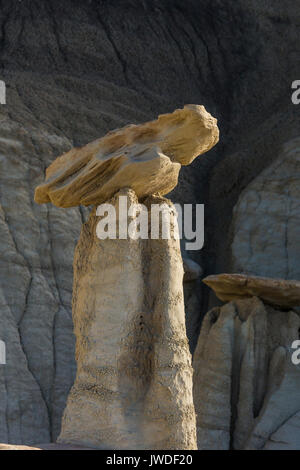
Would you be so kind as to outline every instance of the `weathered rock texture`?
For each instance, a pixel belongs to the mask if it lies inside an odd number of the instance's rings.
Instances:
[[[194,371],[194,400],[197,417],[198,449],[249,449],[276,448],[276,441],[283,437],[279,448],[299,447],[300,439],[297,417],[300,410],[300,366],[293,365],[291,345],[299,336],[300,318],[294,311],[282,312],[264,304],[256,296],[248,299],[236,300],[211,310],[205,316],[193,361]],[[287,429],[294,431],[287,435]]]
[[[211,275],[201,280],[214,290],[218,298],[224,302],[230,301],[236,299],[257,296],[265,302],[272,305],[284,308],[290,308],[300,306],[300,281],[287,280],[281,279],[273,279],[256,276],[251,276],[240,274],[221,274],[217,275]]]
[[[22,126],[8,121],[1,123],[0,138],[0,289],[0,339],[6,342],[6,365],[0,365],[1,398],[0,403],[0,442],[23,443],[31,445],[42,441],[46,442],[55,439],[60,429],[61,418],[68,392],[73,383],[75,374],[74,352],[71,311],[72,281],[73,276],[70,262],[73,258],[73,252],[80,230],[85,210],[71,209],[62,216],[60,210],[55,207],[36,205],[33,200],[33,187],[39,183],[44,170],[44,162],[50,162],[54,157],[54,149],[62,151],[71,146],[68,140],[42,131],[26,130]]]
[[[264,447],[265,450],[300,450],[300,412],[294,414],[273,433],[269,438]]]
[[[232,252],[232,269],[236,272],[246,272],[250,274],[288,279],[300,279],[300,141],[300,136],[286,143],[276,161],[258,176],[242,193],[234,210],[234,216],[232,225],[233,239],[231,248]]]
[[[179,241],[162,239],[153,240],[111,239],[100,240],[96,234],[96,226],[100,219],[93,212],[84,226],[75,252],[74,268],[73,316],[76,339],[77,376],[68,398],[59,441],[100,448],[135,449],[196,449],[195,417],[192,393],[192,376],[191,357],[185,330],[184,306],[182,282],[183,270]],[[120,195],[127,195],[128,207],[139,202],[133,190],[123,190],[110,201],[118,209]],[[149,208],[152,203],[160,204],[166,203],[173,207],[166,199],[151,197],[144,202]]]
[[[83,207],[60,210],[50,205],[39,206],[33,202],[34,187],[43,182],[45,169],[58,156],[76,146],[82,146],[111,130],[132,123],[141,123],[154,119],[160,113],[170,112],[186,103],[203,103],[218,120],[222,138],[206,159],[205,155],[180,170],[179,183],[170,196],[174,203],[205,203],[205,245],[203,250],[188,254],[203,267],[205,275],[229,271],[229,264],[225,255],[230,252],[228,229],[232,219],[232,210],[242,190],[281,153],[281,145],[299,134],[299,106],[291,105],[290,94],[292,81],[299,78],[299,4],[293,0],[191,0],[187,2],[180,0],[124,0],[120,2],[60,0],[12,0],[1,3],[0,30],[0,50],[1,78],[7,85],[6,105],[0,105],[1,170],[0,174],[1,234],[0,283],[6,302],[13,314],[13,324],[20,353],[40,394],[34,402],[35,416],[43,415],[46,407],[49,418],[38,426],[31,416],[21,428],[22,408],[1,414],[1,428],[10,428],[11,432],[2,436],[5,441],[33,444],[40,441],[39,432],[45,432],[54,441],[60,428],[61,414],[75,373],[71,310],[73,248],[77,241],[85,211]],[[187,330],[192,348],[196,346],[201,317],[207,311],[206,302],[208,289],[197,279],[185,284]],[[270,267],[268,272],[256,270],[251,274],[285,278],[286,257],[279,255],[260,267]],[[19,358],[11,355],[10,371],[1,366],[2,384],[12,381],[16,387]],[[1,325],[7,333],[12,327],[6,314]],[[299,279],[292,253],[289,260],[293,265],[293,278]],[[26,409],[30,406],[19,387],[19,396]],[[7,401],[11,399],[11,388],[7,386]],[[35,438],[28,430],[33,423]],[[263,223],[264,214],[254,222]]]
[[[206,112],[204,106],[194,105],[187,105],[182,109],[178,109],[171,114],[160,115],[157,120],[140,125],[131,125],[119,130],[109,132],[106,136],[78,149],[74,148],[54,161],[46,171],[46,182],[36,188],[35,195],[35,201],[39,203],[51,202],[58,207],[67,207],[96,204],[106,201],[122,188],[129,187],[134,190],[138,198],[157,193],[163,195],[168,193],[177,185],[179,172],[181,165],[188,165],[199,155],[208,151],[218,142],[219,132],[216,119]]]

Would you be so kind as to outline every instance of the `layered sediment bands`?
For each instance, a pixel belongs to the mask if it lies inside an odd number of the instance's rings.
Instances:
[[[287,433],[290,418],[294,416],[295,425],[300,409],[300,366],[292,363],[292,343],[299,337],[300,317],[293,311],[283,312],[265,304],[256,297],[246,299],[235,300],[208,312],[204,320],[194,357],[194,400],[197,417],[198,449],[249,449],[276,448],[276,434],[278,440],[280,435],[286,437],[286,448],[293,445],[293,436]]]
[[[93,211],[88,221],[83,227],[75,253],[74,264],[73,316],[76,339],[77,376],[68,398],[63,420],[59,442],[84,445],[98,448],[141,449],[196,449],[195,416],[192,395],[192,375],[191,358],[186,336],[182,285],[183,271],[179,240],[106,239],[101,241],[96,234],[96,226],[100,219]],[[121,190],[110,202],[118,209],[120,195],[126,196],[128,205],[139,202],[133,190]],[[165,203],[173,207],[166,199],[151,197],[144,202],[149,208],[152,202]]]
[[[58,207],[70,207],[82,204],[86,206],[101,203],[109,199],[120,189],[126,187],[132,188],[139,198],[158,192],[163,195],[168,193],[177,185],[179,172],[181,165],[189,165],[197,156],[209,151],[219,140],[219,131],[217,125],[217,120],[208,113],[203,106],[195,105],[187,105],[182,109],[178,109],[169,114],[160,115],[157,120],[138,125],[132,125],[110,132],[102,138],[88,144],[81,148],[74,148],[56,159],[47,169],[45,182],[37,187],[35,193],[35,201],[39,203],[51,202]]]

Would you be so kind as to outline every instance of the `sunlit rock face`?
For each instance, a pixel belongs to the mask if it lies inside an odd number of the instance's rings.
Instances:
[[[195,416],[192,395],[192,372],[190,351],[186,334],[183,289],[183,267],[179,239],[173,240],[164,238],[144,240],[98,239],[96,235],[95,208],[84,226],[75,252],[73,294],[73,317],[76,339],[77,377],[68,398],[59,441],[103,448],[196,449]],[[155,121],[137,126],[131,126],[109,133],[104,137],[80,149],[74,149],[58,158],[46,171],[46,181],[35,190],[35,201],[42,204],[49,202],[62,207],[110,202],[114,207],[118,201],[118,191],[123,189],[127,198],[127,205],[138,204],[141,199],[147,204],[163,204],[164,200],[152,194],[165,194],[176,186],[181,164],[187,165],[218,142],[219,133],[216,121],[202,106],[188,105],[170,114],[162,115]],[[119,213],[117,227],[124,214]]]
[[[51,202],[55,205],[61,207],[70,207],[80,205],[98,204],[107,200],[118,190],[125,187],[129,187],[133,189],[139,198],[156,193],[167,194],[177,185],[179,172],[181,165],[188,165],[199,155],[205,153],[218,142],[219,134],[216,119],[206,112],[204,106],[192,105],[186,105],[183,109],[179,109],[170,114],[159,115],[158,120],[139,125],[131,125],[119,130],[110,132],[106,136],[78,149],[73,149],[55,160],[46,171],[46,182],[38,187],[35,192],[35,201],[39,203]]]
[[[73,318],[76,338],[77,377],[68,398],[64,414],[59,442],[105,449],[196,449],[196,426],[192,390],[192,375],[191,356],[186,335],[183,290],[183,268],[179,240],[173,239],[98,239],[97,234],[97,225],[100,220],[93,211],[88,221],[84,226],[75,252],[74,264]],[[123,190],[109,201],[118,211],[120,196],[126,197],[128,206],[139,203],[133,190]],[[168,204],[171,210],[176,211],[169,200],[149,196],[144,203],[150,208],[152,204]],[[129,218],[129,223],[133,222],[135,218]]]

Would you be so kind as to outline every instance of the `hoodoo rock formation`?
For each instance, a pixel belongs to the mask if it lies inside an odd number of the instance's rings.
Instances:
[[[299,337],[300,319],[298,314],[292,310],[281,311],[280,308],[287,307],[286,295],[284,295],[284,281],[259,278],[248,279],[252,290],[243,289],[240,275],[225,275],[219,276],[210,276],[206,281],[216,292],[218,296],[224,298],[228,301],[224,306],[211,309],[205,316],[193,361],[194,372],[194,401],[197,418],[198,449],[300,449],[299,428],[300,398],[299,392],[300,382],[300,365],[295,364],[292,359],[293,351],[292,344]],[[286,286],[295,294],[296,284],[288,280]],[[267,294],[268,305],[254,294],[258,295]],[[277,283],[278,287],[272,299],[272,288]]]
[[[164,194],[176,185],[180,165],[189,163],[198,155],[210,149],[219,140],[216,120],[209,115],[202,106],[188,105],[172,114],[160,116],[157,121],[118,130],[80,149],[74,149],[60,157],[48,168],[45,183],[38,187],[35,194],[36,203],[51,202],[61,207],[108,202],[115,208],[117,237],[101,239],[97,236],[97,225],[101,218],[94,207],[87,222],[83,226],[74,256],[73,317],[76,340],[77,375],[69,396],[64,414],[59,442],[96,448],[141,449],[196,449],[196,423],[192,391],[192,372],[191,356],[186,335],[183,290],[183,265],[179,241],[175,236],[175,209],[171,202],[154,193]],[[125,215],[129,224],[135,221],[135,217],[118,212],[120,196],[127,197],[127,207],[143,198],[145,207],[168,205],[172,219],[170,237],[165,239],[160,229],[157,240],[150,237],[146,239],[118,236],[118,228]]]
[[[185,331],[184,305],[182,284],[183,272],[180,249],[178,240],[130,240],[101,240],[97,238],[96,228],[99,218],[93,212],[89,220],[83,227],[80,239],[75,252],[74,267],[73,316],[76,338],[77,377],[68,398],[59,441],[100,448],[192,449],[196,449],[195,417],[192,395],[192,370],[190,353]],[[133,190],[123,190],[110,201],[117,210],[120,195],[127,195],[128,205],[139,203]],[[165,199],[151,197],[144,201],[146,205],[167,203]]]
[[[192,105],[187,105],[182,109],[178,109],[170,114],[160,115],[157,120],[140,125],[132,125],[110,132],[106,136],[78,149],[74,148],[54,161],[46,171],[46,181],[36,188],[35,201],[39,203],[51,202],[58,207],[70,207],[82,204],[86,206],[103,202],[109,199],[120,189],[126,187],[131,187],[139,198],[156,193],[163,195],[168,193],[177,185],[179,172],[181,165],[188,165],[199,155],[205,153],[218,142],[219,134],[216,119],[206,112],[204,106]]]
[[[300,280],[299,243],[300,236],[299,109],[291,99],[293,81],[299,80],[300,34],[299,2],[291,0],[237,0],[233,1],[189,0],[127,0],[115,2],[66,0],[28,1],[10,0],[1,3],[0,30],[1,79],[6,83],[6,105],[0,105],[0,324],[0,339],[6,342],[7,362],[0,365],[0,442],[31,445],[56,441],[61,429],[61,417],[76,374],[72,312],[73,255],[82,224],[87,220],[89,209],[83,206],[61,209],[52,204],[34,204],[33,190],[44,181],[44,172],[57,156],[105,135],[109,130],[153,120],[160,114],[169,113],[187,103],[202,103],[217,118],[222,137],[221,142],[207,154],[180,170],[179,183],[168,197],[172,202],[182,204],[205,203],[205,243],[202,250],[187,253],[184,285],[187,334],[192,352],[196,346],[203,317],[218,302],[212,291],[201,281],[201,277],[221,272],[244,273],[265,277]],[[285,429],[291,429],[297,418],[287,421]],[[281,442],[285,431],[277,436]]]

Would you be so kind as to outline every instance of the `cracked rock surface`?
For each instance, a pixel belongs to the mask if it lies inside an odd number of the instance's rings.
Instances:
[[[290,85],[299,75],[299,6],[294,0],[238,0],[231,2],[220,0],[165,0],[126,0],[122,2],[59,0],[11,0],[1,2],[0,31],[0,78],[6,82],[6,105],[0,105],[0,245],[1,339],[11,338],[7,344],[7,365],[0,365],[1,396],[0,441],[30,445],[56,439],[67,395],[75,376],[74,345],[71,316],[72,269],[73,252],[88,211],[81,207],[62,210],[55,207],[39,206],[33,202],[34,188],[43,181],[45,170],[58,156],[76,146],[85,145],[112,130],[133,123],[139,124],[156,118],[158,114],[170,112],[186,103],[202,103],[219,121],[221,140],[214,150],[181,169],[178,185],[169,196],[174,203],[205,203],[205,246],[201,252],[187,254],[203,268],[204,275],[229,271],[231,239],[229,233],[233,208],[241,193],[256,176],[280,156],[282,145],[299,135],[299,109],[290,102]],[[185,283],[187,327],[191,348],[195,348],[202,316],[208,309],[208,288],[201,286],[201,276]],[[253,274],[286,278],[287,257],[282,247],[268,265],[268,273],[254,269]],[[299,256],[293,248],[289,253],[289,277],[300,278],[295,259]],[[263,222],[264,213],[255,220]]]
[[[299,422],[300,400],[299,394],[300,378],[300,365],[293,364],[291,344],[298,336],[300,321],[298,314],[293,311],[283,312],[266,305],[256,297],[246,299],[236,300],[211,310],[205,315],[193,361],[194,372],[194,399],[197,421],[198,449],[208,449],[225,450],[230,448],[237,449],[299,448]],[[280,444],[278,448],[276,442]]]
[[[6,365],[0,365],[2,396],[1,403],[0,442],[29,443],[51,440],[52,435],[56,435],[60,428],[61,415],[68,391],[74,380],[75,368],[71,360],[74,353],[74,340],[72,331],[71,302],[73,276],[70,262],[82,220],[82,213],[77,209],[72,209],[63,218],[56,207],[36,205],[33,200],[33,185],[40,180],[40,173],[43,169],[43,157],[48,158],[53,154],[53,147],[62,149],[71,145],[66,139],[40,132],[27,131],[16,123],[6,122],[1,125],[0,147],[1,151],[0,169],[1,175],[0,231],[1,275],[1,285],[0,289],[1,303],[0,316],[1,339],[6,343]]]

